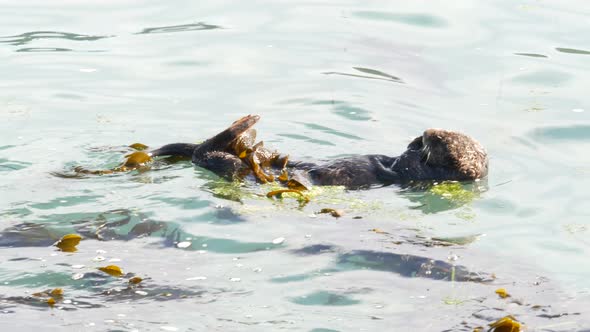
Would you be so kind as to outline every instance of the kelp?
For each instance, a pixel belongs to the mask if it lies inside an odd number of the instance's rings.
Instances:
[[[149,148],[148,146],[141,143],[135,143],[130,145],[129,146],[129,147],[135,150],[139,151],[143,151]]]
[[[115,265],[109,265],[107,266],[98,268],[98,270],[99,270],[110,275],[111,276],[115,277],[119,277],[123,276],[123,272],[121,268],[119,266]]]
[[[501,298],[505,298],[510,297],[510,294],[504,288],[500,288],[495,291],[495,293]]]
[[[262,183],[271,183],[277,180],[291,190],[302,191],[311,189],[311,183],[302,173],[294,172],[291,173],[287,171],[288,155],[283,155],[275,151],[271,151],[265,148],[263,140],[256,143],[256,129],[250,129],[238,137],[230,146],[230,152],[239,157],[248,167],[257,180]],[[276,175],[272,174],[273,169],[277,170]],[[269,197],[275,196],[271,194]]]
[[[219,179],[209,182],[205,186],[213,195],[213,196],[237,202],[241,202],[245,196],[249,196],[248,192],[244,190],[244,184],[240,181],[236,180],[229,182],[223,179]]]
[[[467,183],[452,181],[434,182],[430,181],[414,182],[402,185],[401,195],[413,202],[418,204],[410,209],[419,210],[426,214],[432,214],[444,211],[460,209],[454,214],[459,218],[469,221],[475,219],[475,214],[470,205],[473,201],[477,199],[481,193],[487,190],[487,182],[484,180]]]
[[[126,159],[117,167],[111,169],[101,170],[90,170],[80,166],[74,167],[75,177],[81,174],[98,175],[105,175],[112,174],[120,172],[126,172],[136,170],[144,171],[150,169],[149,164],[154,161],[151,156],[147,153],[142,151],[135,151],[125,156]]]
[[[102,302],[107,301],[126,301],[150,297],[160,301],[165,301],[183,298],[190,296],[201,296],[205,291],[194,292],[190,290],[185,290],[167,287],[153,288],[148,292],[142,283],[144,279],[131,273],[124,274],[122,268],[116,265],[109,265],[96,268],[103,273],[89,271],[85,273],[78,273],[71,276],[72,280],[85,279],[72,285],[77,288],[84,288],[96,295],[103,295],[97,298]],[[0,302],[25,304],[40,307],[56,308],[60,310],[76,310],[76,308],[93,308],[102,307],[104,304],[96,304],[74,299],[64,300],[64,288],[54,288],[36,292],[23,296],[13,296],[7,297],[0,295]],[[81,236],[77,234],[67,234],[56,243],[71,247],[75,247],[80,242]],[[46,275],[49,283],[55,283],[56,277],[63,278],[70,278],[67,273],[50,273]],[[111,283],[119,283],[119,285],[109,289],[103,287]],[[110,278],[109,276],[116,277],[117,279]],[[108,294],[108,298],[103,296]]]
[[[76,247],[80,242],[82,238],[80,235],[76,234],[68,234],[63,236],[60,240],[55,243],[54,246],[58,247],[61,251],[66,252],[73,252],[78,251]]]
[[[457,203],[463,204],[471,202],[476,196],[474,192],[467,190],[458,182],[448,181],[441,182],[443,183],[436,184],[429,189],[429,193],[430,192],[443,198],[451,201]]]
[[[343,216],[344,213],[340,210],[338,210],[331,208],[322,208],[321,210],[316,213],[319,214],[329,214],[333,217],[338,218],[342,216]]]
[[[128,280],[129,285],[130,284],[132,284],[136,285],[142,282],[144,280],[140,277],[136,276],[133,277]]]
[[[277,190],[271,191],[266,194],[266,197],[271,198],[273,197],[282,198],[284,193],[293,193],[298,195],[299,196],[299,200],[306,203],[309,202],[309,198],[300,191],[299,190],[289,189],[280,189],[282,190]]]
[[[38,292],[32,294],[32,297],[36,298],[40,298],[41,301],[46,303],[48,306],[53,307],[58,302],[62,300],[63,300],[63,289],[59,288],[55,288],[55,289]]]
[[[248,165],[250,170],[258,181],[262,183],[274,183],[275,179],[284,184],[289,189],[277,189],[269,191],[266,195],[267,198],[282,198],[284,193],[290,193],[298,195],[298,200],[304,204],[310,201],[309,197],[303,194],[302,191],[308,191],[312,184],[301,174],[296,172],[290,175],[286,168],[288,161],[288,156],[281,155],[275,151],[271,151],[265,148],[262,141],[255,143],[256,139],[256,132],[253,128],[240,135],[230,146],[230,151],[237,156]],[[279,170],[277,178],[270,172],[273,168]]]
[[[283,156],[276,152],[264,148],[264,142],[262,141],[255,143],[256,137],[256,129],[249,129],[238,137],[229,147],[229,152],[233,153],[245,163],[258,181],[262,183],[275,182],[275,176],[267,171],[273,167],[282,171],[278,177],[279,181],[288,181],[288,174],[286,171],[286,167],[288,160],[288,156]]]
[[[490,324],[489,323],[490,328],[487,332],[521,332],[522,328],[521,324],[512,316],[508,315]]]
[[[300,192],[310,190],[312,186],[311,181],[303,171],[289,171],[287,167],[289,156],[265,148],[263,140],[256,142],[256,129],[249,129],[243,133],[223,148],[223,152],[232,154],[239,158],[245,166],[234,174],[234,178],[240,181],[245,177],[251,174],[259,182],[263,184],[277,183],[282,185],[279,189],[271,190],[266,196],[270,198],[275,197],[282,198],[282,194],[295,193],[299,202],[306,203],[310,201],[309,197]],[[110,169],[92,170],[79,166],[74,168],[75,175],[55,174],[64,177],[79,177],[83,175],[105,175],[136,170],[141,171],[149,170],[153,160],[150,154],[143,151],[148,149],[148,146],[140,143],[133,143],[127,147],[136,150],[125,156],[125,160],[118,166]],[[241,201],[241,195],[245,193],[233,182],[230,186],[216,184],[212,189],[214,195],[236,201]],[[281,191],[271,193],[276,190]]]

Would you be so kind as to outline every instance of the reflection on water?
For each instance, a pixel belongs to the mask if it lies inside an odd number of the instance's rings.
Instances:
[[[277,136],[279,136],[291,139],[298,140],[306,141],[306,143],[313,144],[323,145],[328,146],[335,146],[335,144],[329,141],[311,138],[307,136],[298,134],[292,134],[285,133],[281,134],[277,134]]]
[[[317,292],[303,296],[290,299],[292,302],[301,305],[310,305],[333,306],[345,306],[352,305],[360,303],[360,301],[352,299],[348,295],[330,292],[321,291]]]
[[[369,74],[374,76],[355,74],[351,73],[335,72],[334,71],[328,72],[324,72],[321,74],[330,75],[337,75],[353,77],[370,79],[379,80],[390,81],[403,84],[405,82],[401,78],[386,73],[378,70],[368,68],[356,67],[352,68],[356,70],[365,74]]]
[[[424,13],[396,13],[380,11],[354,11],[353,15],[360,18],[381,21],[389,21],[422,27],[433,28],[442,28],[448,24],[442,18],[432,15]]]
[[[524,56],[528,57],[539,58],[548,58],[548,56],[542,54],[532,53],[513,53],[516,55]]]
[[[319,109],[327,106],[335,114],[344,118],[344,119],[358,121],[366,121],[371,120],[371,112],[358,106],[355,106],[348,102],[343,100],[334,100],[314,99],[303,98],[299,99],[294,99],[283,101],[286,104],[300,104],[308,106],[315,106]],[[329,134],[351,139],[359,140],[362,139],[360,136],[349,133],[344,133],[325,126],[319,125],[316,123],[303,123],[307,128],[324,132]]]
[[[84,239],[93,239],[101,241],[129,241],[145,237],[156,237],[162,239],[161,244],[166,247],[176,248],[178,243],[183,242],[188,243],[181,249],[189,251],[206,250],[212,252],[230,254],[235,254],[270,250],[282,246],[271,242],[243,242],[231,239],[217,238],[196,235],[185,232],[177,223],[156,221],[139,212],[121,209],[98,213],[93,213],[45,216],[42,222],[17,224],[3,229],[0,233],[0,247],[42,247],[49,246],[57,241],[64,235],[74,233],[81,235]],[[229,216],[222,212],[223,221],[227,222]],[[56,220],[61,220],[60,224],[50,223]],[[240,221],[239,218],[234,218],[235,221]],[[64,221],[68,221],[67,225]]]
[[[315,244],[313,245],[305,246],[305,247],[298,249],[292,250],[292,253],[296,255],[316,255],[324,253],[331,253],[336,252],[337,248],[337,247],[333,245],[319,244]]]
[[[73,33],[62,32],[52,31],[35,31],[13,36],[8,36],[0,37],[0,44],[7,44],[17,46],[24,45],[32,42],[36,40],[43,40],[60,39],[74,41],[93,41],[108,38],[116,36],[110,36],[88,35]]]
[[[21,48],[14,51],[17,52],[27,52],[31,53],[38,52],[73,52],[92,53],[97,53],[106,52],[106,50],[75,50],[67,48],[61,48],[43,47],[40,47],[36,48]]]
[[[104,273],[96,272],[89,272],[81,273],[79,278],[73,279],[69,273],[48,271],[38,274],[28,274],[10,279],[13,286],[25,286],[30,288],[49,287],[53,288],[60,287],[68,287],[59,298],[57,304],[61,310],[69,311],[80,309],[94,309],[103,307],[108,304],[138,302],[157,302],[176,301],[186,299],[204,304],[215,301],[215,297],[227,291],[215,289],[206,290],[185,288],[171,285],[156,285],[148,279],[136,285],[131,285],[126,281],[135,274],[129,273],[121,279],[111,277]],[[9,309],[16,304],[23,304],[43,310],[50,309],[44,296],[29,295],[25,296],[0,296],[0,303]],[[39,293],[51,293],[50,289]]]
[[[96,331],[133,330],[235,330],[360,331],[469,331],[512,313],[534,331],[582,331],[590,327],[588,281],[588,166],[590,121],[587,94],[589,79],[586,2],[579,0],[565,2],[500,0],[456,7],[443,2],[403,2],[403,6],[365,1],[298,2],[100,1],[93,4],[60,0],[5,4],[0,42],[2,86],[0,101],[0,246],[0,330],[19,332],[42,327]],[[49,175],[51,171],[82,166],[88,169],[107,169],[119,165],[126,149],[111,147],[140,140],[155,146],[207,137],[247,112],[262,114],[261,130],[280,150],[313,160],[352,153],[385,153],[429,127],[454,129],[474,135],[488,150],[492,161],[488,189],[479,192],[466,185],[439,189],[390,187],[361,191],[321,188],[303,209],[294,199],[272,200],[255,196],[269,189],[251,181],[242,186],[214,183],[218,178],[188,163],[156,166],[150,171],[71,180]],[[95,268],[116,258],[123,270],[144,277],[143,288],[127,289],[127,282],[99,273]],[[64,287],[64,300],[51,310],[26,297],[52,287]],[[84,235],[76,253],[60,252],[51,244],[68,232]],[[340,219],[314,213],[326,207],[344,210]],[[504,286],[513,297],[500,300],[493,290]],[[367,291],[350,290],[361,282]],[[37,308],[48,312],[30,317]],[[105,261],[96,263],[99,249]]]
[[[328,273],[333,274],[340,272],[355,270],[367,270],[391,272],[403,277],[414,278],[425,278],[444,281],[471,282],[489,282],[493,280],[490,274],[486,273],[477,273],[469,271],[466,267],[439,260],[414,255],[389,252],[363,250],[362,249],[337,255],[336,262],[333,266],[323,269],[308,273],[276,277],[271,279],[272,282],[279,283],[285,283],[298,282],[324,276]],[[294,254],[315,255],[331,252],[332,248],[321,245],[315,245],[296,250]]]
[[[359,67],[354,67],[352,68],[356,70],[363,73],[382,77],[395,81],[397,81],[401,83],[403,83],[401,79],[401,78],[394,76],[379,70],[367,68]]]
[[[445,211],[457,209],[462,207],[469,208],[469,205],[478,199],[480,195],[488,190],[487,177],[479,181],[462,183],[458,182],[449,182],[435,183],[429,182],[413,183],[407,184],[399,194],[410,201],[419,204],[410,208],[418,210],[425,214],[433,214]]]
[[[179,25],[167,26],[148,28],[144,29],[136,34],[144,34],[165,33],[181,32],[192,31],[209,30],[218,29],[222,29],[222,27],[217,25],[213,25],[200,22],[199,23]]]
[[[16,52],[70,52],[74,50],[67,48],[59,48],[43,47],[40,47],[36,48],[21,48],[16,50]]]
[[[557,51],[564,53],[576,54],[585,55],[590,55],[590,51],[582,50],[578,49],[566,48],[556,48]]]
[[[28,167],[32,165],[32,163],[28,162],[12,160],[3,158],[0,158],[0,172],[7,172],[20,170]]]
[[[344,254],[339,256],[338,262],[338,266],[345,269],[368,269],[391,272],[406,277],[417,277],[448,281],[473,281],[478,282],[491,281],[490,277],[483,274],[468,271],[466,267],[462,266],[456,266],[447,262],[418,256],[399,254],[387,252],[380,252],[363,250]]]
[[[546,87],[553,87],[564,84],[568,82],[573,78],[572,75],[566,72],[554,70],[539,70],[532,72],[518,75],[513,78],[512,81],[522,84],[529,84],[542,85]]]
[[[0,247],[23,247],[40,246],[44,247],[49,246],[56,242],[60,238],[59,234],[52,234],[44,225],[35,223],[24,223],[8,227],[2,230],[0,240]],[[65,231],[63,235],[67,234]]]
[[[565,142],[569,141],[573,142],[586,141],[590,140],[590,125],[574,125],[570,126],[548,127],[535,129],[530,135],[537,139],[544,141]]]
[[[363,140],[363,138],[359,137],[359,136],[348,133],[343,132],[335,129],[324,126],[314,123],[300,123],[303,124],[306,128],[310,129],[324,133],[345,138],[349,139],[358,140]],[[366,112],[366,111],[359,108],[354,108],[362,112]],[[344,102],[340,102],[336,104],[339,105],[343,105],[346,103]]]

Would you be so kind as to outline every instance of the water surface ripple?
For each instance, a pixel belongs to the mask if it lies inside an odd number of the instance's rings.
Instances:
[[[533,1],[453,2],[414,1],[394,4],[360,1],[288,2],[267,1],[247,2],[134,0],[130,1],[53,1],[5,4],[0,49],[0,88],[0,331],[150,331],[471,331],[511,314],[531,331],[582,331],[590,326],[590,240],[590,193],[590,103],[587,99],[590,74],[586,1],[561,2]],[[138,141],[153,148],[172,142],[202,142],[244,114],[261,114],[256,133],[265,146],[289,155],[290,160],[317,161],[358,154],[397,155],[428,127],[460,130],[479,139],[490,154],[490,177],[474,184],[418,184],[347,191],[342,188],[311,188],[309,204],[290,197],[269,200],[265,195],[276,186],[224,181],[185,160],[158,160],[152,168],[108,175],[76,174],[75,167],[101,171],[117,167]],[[75,252],[61,252],[52,244],[72,232],[83,237]],[[119,265],[122,275],[112,276],[98,268]],[[503,287],[512,296],[502,299],[494,291]],[[339,210],[341,217],[319,212],[327,208]]]

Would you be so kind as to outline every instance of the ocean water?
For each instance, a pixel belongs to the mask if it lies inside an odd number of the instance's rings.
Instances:
[[[292,2],[282,1],[62,1],[3,2],[0,48],[0,284],[0,329],[25,332],[40,327],[48,331],[378,331],[470,331],[510,314],[533,331],[590,331],[589,199],[590,173],[590,104],[586,88],[590,83],[590,38],[586,33],[590,9],[585,1],[403,2],[367,1]],[[396,155],[426,128],[437,127],[462,131],[478,139],[490,154],[490,175],[482,182],[443,189],[409,190],[394,186],[351,192],[338,188],[315,188],[307,205],[292,198],[268,199],[263,195],[272,187],[248,182],[242,185],[227,183],[187,162],[156,165],[152,170],[75,178],[56,176],[79,166],[94,170],[116,167],[135,141],[156,147],[173,142],[200,142],[246,114],[259,114],[258,139],[297,160],[324,160],[352,154],[377,153]],[[74,253],[61,252],[51,245],[62,236],[73,233],[84,237]],[[96,268],[115,264],[125,272],[122,278],[111,277]],[[64,290],[53,307],[46,302],[48,294],[33,295],[57,288]],[[343,210],[341,218],[318,213],[323,207]],[[512,296],[502,299],[494,291],[503,287]],[[128,286],[132,275],[144,278],[140,284]]]

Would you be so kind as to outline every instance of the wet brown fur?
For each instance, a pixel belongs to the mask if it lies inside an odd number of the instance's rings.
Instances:
[[[377,185],[429,180],[453,180],[462,181],[475,180],[485,177],[488,172],[488,160],[486,151],[476,140],[462,133],[440,129],[428,129],[420,136],[415,138],[401,155],[394,157],[383,155],[363,155],[337,159],[321,164],[305,162],[289,161],[286,166],[293,171],[303,171],[315,185],[341,185],[351,188],[361,188]],[[255,134],[250,128],[260,119],[258,115],[248,115],[236,121],[227,129],[201,144],[192,144],[176,143],[167,145],[152,152],[153,156],[180,154],[185,155],[192,150],[192,161],[197,165],[208,169],[221,176],[229,178],[244,174],[252,166],[236,155],[235,148],[238,138],[245,134],[243,141],[253,141]],[[271,153],[262,148],[260,153]]]

